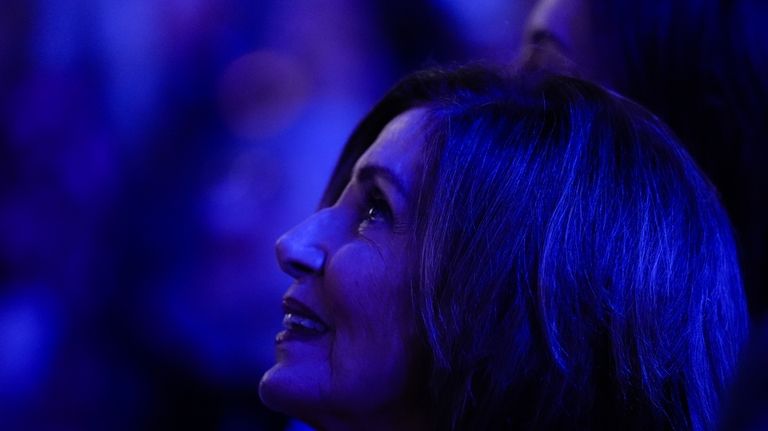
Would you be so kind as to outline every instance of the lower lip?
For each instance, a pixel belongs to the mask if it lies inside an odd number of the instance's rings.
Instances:
[[[278,333],[275,338],[275,343],[279,345],[286,342],[295,341],[301,341],[306,342],[316,340],[323,337],[327,332],[307,334],[289,330],[286,329]]]

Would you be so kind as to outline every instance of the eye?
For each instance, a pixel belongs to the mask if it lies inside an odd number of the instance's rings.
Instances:
[[[376,205],[372,205],[368,210],[368,212],[366,216],[366,220],[371,221],[379,221],[383,219],[383,215],[380,206]]]
[[[367,193],[365,201],[365,208],[364,221],[369,223],[386,222],[392,220],[392,212],[390,207],[382,192],[377,188],[373,188]]]

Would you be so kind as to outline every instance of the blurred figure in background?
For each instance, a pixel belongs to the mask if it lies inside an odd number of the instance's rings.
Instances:
[[[768,260],[768,178],[765,167],[768,163],[768,34],[764,23],[768,22],[768,4],[758,0],[685,0],[672,2],[664,0],[601,1],[585,0],[538,0],[529,17],[526,30],[524,60],[529,67],[544,67],[598,81],[641,103],[668,123],[719,189],[736,229],[750,310],[754,317],[768,312],[768,296],[765,289]]]

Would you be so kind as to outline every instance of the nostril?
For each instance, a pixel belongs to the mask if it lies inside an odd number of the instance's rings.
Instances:
[[[301,276],[313,274],[317,272],[311,267],[301,262],[297,261],[288,262],[289,269],[286,272],[293,276],[297,278]]]

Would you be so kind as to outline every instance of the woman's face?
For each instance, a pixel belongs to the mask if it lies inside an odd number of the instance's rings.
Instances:
[[[274,409],[329,428],[351,423],[363,426],[362,421],[406,420],[398,416],[408,411],[417,356],[416,318],[410,299],[410,287],[414,275],[407,263],[412,262],[408,247],[422,167],[423,109],[412,109],[393,119],[355,165],[351,180],[334,206],[322,209],[277,240],[277,254],[280,265],[294,280],[283,299],[285,329],[276,336],[277,361],[261,380],[260,393],[266,405]]]

